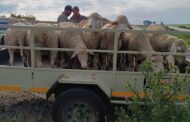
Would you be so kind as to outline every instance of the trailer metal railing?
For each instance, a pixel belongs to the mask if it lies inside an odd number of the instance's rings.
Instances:
[[[70,51],[83,50],[101,53],[112,53],[113,55],[113,67],[111,72],[113,72],[114,78],[115,80],[116,76],[115,75],[117,71],[117,61],[118,53],[137,54],[147,54],[166,55],[178,55],[183,56],[190,55],[190,53],[182,53],[164,52],[159,52],[141,51],[121,51],[117,49],[118,39],[118,33],[120,32],[139,33],[149,33],[153,34],[157,33],[162,34],[190,34],[190,32],[188,31],[153,31],[139,30],[135,30],[117,29],[100,29],[82,28],[68,28],[50,27],[43,27],[25,26],[18,26],[4,25],[0,25],[1,28],[7,28],[24,29],[28,29],[30,32],[30,46],[28,47],[20,46],[16,46],[0,45],[0,48],[5,48],[22,49],[26,49],[31,51],[31,66],[30,68],[34,70],[35,69],[50,70],[47,68],[43,68],[35,67],[35,50],[47,50],[66,51]],[[39,29],[52,30],[69,32],[76,31],[76,32],[87,31],[94,32],[92,31],[101,32],[113,32],[114,34],[114,49],[112,50],[106,50],[84,49],[80,49],[62,48],[53,48],[35,47],[34,44],[34,31],[35,29]],[[51,70],[57,70],[56,68],[51,69],[50,67]],[[129,71],[125,71],[125,73],[129,73]],[[93,70],[98,72],[100,70]],[[75,69],[71,69],[71,71],[73,70],[77,70]],[[13,66],[12,68],[17,68]],[[63,70],[67,70],[69,69],[65,69]],[[5,67],[7,66],[2,66]],[[111,71],[106,71],[109,72]],[[8,65],[7,67],[9,67]],[[61,69],[57,69],[59,70]]]

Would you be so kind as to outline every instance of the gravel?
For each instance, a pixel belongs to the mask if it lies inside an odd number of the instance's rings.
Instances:
[[[53,122],[51,117],[51,113],[53,104],[53,100],[46,100],[42,98],[37,95],[33,94],[29,92],[22,92],[4,91],[0,91],[0,122]]]

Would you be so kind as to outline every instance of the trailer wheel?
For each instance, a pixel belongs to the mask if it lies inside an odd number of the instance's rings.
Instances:
[[[101,99],[100,97],[99,97],[93,92],[89,90],[80,88],[75,88],[65,91],[59,95],[55,101],[53,109],[53,120],[56,122],[66,122],[75,121],[96,122],[104,122],[106,117],[106,108],[104,103]]]

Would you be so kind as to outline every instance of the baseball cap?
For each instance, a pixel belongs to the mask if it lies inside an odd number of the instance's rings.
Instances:
[[[74,6],[73,9],[74,10],[78,10],[79,12],[79,7],[78,6]]]
[[[66,7],[65,5],[65,10],[73,11],[72,10],[72,6],[68,5]]]

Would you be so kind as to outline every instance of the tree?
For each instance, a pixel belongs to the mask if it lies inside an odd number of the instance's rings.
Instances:
[[[20,19],[32,20],[36,20],[36,17],[32,15],[19,15],[21,14],[17,15],[15,14],[17,13],[10,13],[10,17],[12,17]]]

